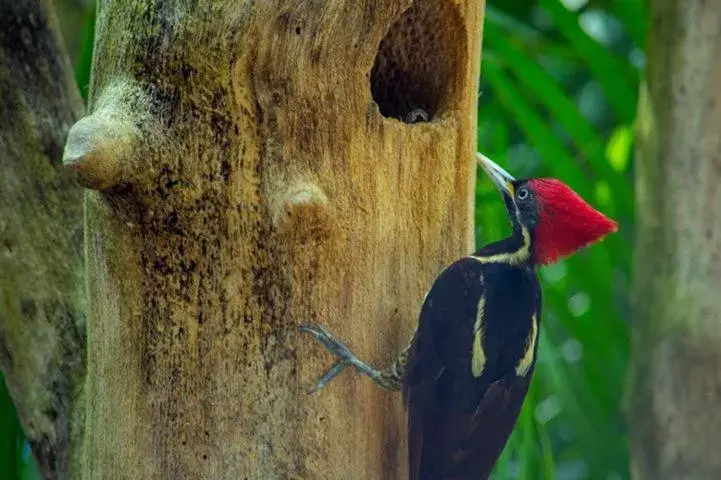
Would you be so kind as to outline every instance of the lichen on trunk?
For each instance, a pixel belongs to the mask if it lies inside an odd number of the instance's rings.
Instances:
[[[83,265],[82,189],[58,169],[68,129],[82,113],[82,104],[76,89],[69,60],[65,54],[52,8],[47,1],[2,1],[0,5],[0,159],[0,366],[41,471],[47,478],[75,478],[79,471],[75,455],[81,451],[83,403],[82,392],[85,369],[85,325]]]

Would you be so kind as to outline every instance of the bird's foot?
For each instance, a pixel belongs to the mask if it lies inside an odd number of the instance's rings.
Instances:
[[[301,325],[300,330],[311,335],[323,346],[337,357],[337,360],[332,367],[323,374],[309,393],[315,393],[322,389],[332,380],[348,367],[352,366],[360,373],[366,375],[375,381],[381,376],[381,373],[356,357],[343,343],[333,337],[329,332],[319,325]]]

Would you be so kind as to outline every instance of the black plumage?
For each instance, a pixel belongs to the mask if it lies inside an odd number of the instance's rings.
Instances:
[[[419,317],[419,324],[409,349],[403,379],[404,400],[408,410],[409,480],[484,479],[489,476],[517,421],[535,366],[542,298],[533,246],[534,229],[541,217],[537,200],[527,181],[514,179],[494,163],[492,176],[502,194],[513,228],[511,237],[490,244],[471,255],[454,262],[437,277],[426,297]]]
[[[512,431],[528,388],[535,361],[538,321],[541,315],[541,291],[535,271],[528,260],[513,264],[503,261],[483,261],[500,253],[518,251],[522,242],[519,232],[518,237],[489,246],[473,255],[457,261],[439,275],[428,294],[421,310],[418,328],[411,343],[403,381],[404,400],[408,410],[409,480],[487,478]],[[486,359],[480,376],[475,378],[472,370],[474,337],[480,304],[482,329],[481,346]],[[517,366],[530,357],[530,363],[521,376],[517,372]]]

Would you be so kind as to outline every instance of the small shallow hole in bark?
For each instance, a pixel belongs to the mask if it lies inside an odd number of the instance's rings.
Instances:
[[[406,123],[427,122],[447,110],[455,108],[462,90],[458,84],[459,79],[464,78],[466,44],[465,25],[455,5],[449,0],[416,0],[392,25],[380,44],[371,73],[370,82],[372,96],[383,116],[398,119]]]

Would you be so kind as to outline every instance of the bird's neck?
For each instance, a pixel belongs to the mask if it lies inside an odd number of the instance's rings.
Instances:
[[[507,238],[488,244],[473,254],[472,257],[484,263],[504,263],[516,266],[525,267],[533,267],[533,254],[531,233],[524,227],[519,227],[518,229],[514,228],[513,234]]]

